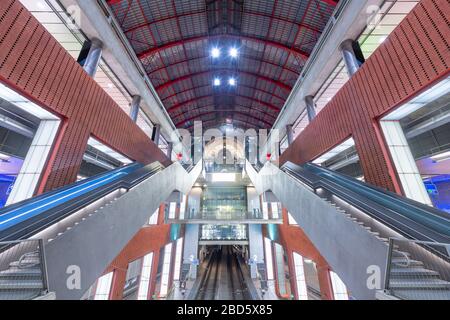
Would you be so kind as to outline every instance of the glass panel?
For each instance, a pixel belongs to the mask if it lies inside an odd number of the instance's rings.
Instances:
[[[186,205],[187,196],[183,194],[182,197],[182,201],[180,207],[179,219],[184,219],[185,215]]]
[[[268,204],[267,202],[263,202],[262,204],[263,214],[263,219],[267,220],[269,218],[268,211]]]
[[[288,221],[289,225],[298,225],[297,221],[295,219],[291,214],[291,213],[288,212]]]
[[[161,284],[160,295],[161,297],[165,297],[167,295],[168,291],[169,282],[170,270],[170,266],[172,250],[172,243],[170,243],[165,246],[164,253],[163,268],[162,273]]]
[[[330,271],[330,276],[332,284],[334,295],[334,299],[337,300],[348,300],[349,298],[347,289],[345,285],[338,275],[334,272]]]
[[[202,225],[201,240],[248,240],[247,233],[247,225]]]
[[[150,283],[152,266],[153,258],[153,253],[151,253],[144,256],[142,267],[141,277],[139,285],[138,298],[138,300],[146,300],[148,299],[148,295]]]
[[[152,215],[149,220],[148,223],[150,225],[156,225],[158,224],[159,212],[159,207]]]
[[[295,272],[297,289],[298,293],[298,299],[301,300],[308,300],[307,287],[305,276],[303,257],[297,253],[293,253],[294,261]]]
[[[176,215],[176,209],[177,203],[173,202],[171,202],[169,206],[169,214],[168,218],[171,219],[175,219]]]
[[[174,280],[176,281],[180,280],[181,265],[182,261],[183,238],[181,238],[177,240],[176,251],[175,263],[174,270]]]
[[[111,272],[99,278],[98,281],[95,295],[94,300],[107,300],[109,299],[112,281],[113,276],[113,272]]]
[[[279,219],[280,215],[279,203],[274,203],[276,202],[272,203],[271,202],[272,218],[275,219]]]
[[[273,280],[274,278],[273,262],[272,247],[271,240],[267,238],[264,239],[265,256],[266,262],[267,274],[268,280]]]
[[[286,273],[284,259],[284,250],[282,246],[278,244],[275,244],[275,253],[277,277],[278,288],[281,296],[286,296],[288,295],[287,286],[288,284],[286,280]]]
[[[235,219],[244,218],[247,213],[247,192],[246,187],[209,187],[203,192],[201,205],[202,209],[202,218],[223,219]]]
[[[142,259],[138,259],[128,264],[127,274],[126,275],[126,279],[124,287],[123,294],[124,299],[131,300],[132,300],[136,299],[136,295],[139,282],[140,275],[142,266]]]

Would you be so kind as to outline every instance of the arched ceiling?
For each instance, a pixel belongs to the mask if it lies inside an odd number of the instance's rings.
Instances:
[[[270,128],[273,124],[339,0],[109,0],[108,3],[139,58],[175,125],[180,128],[192,128],[194,121],[203,121],[204,128],[217,127],[229,122],[240,128]],[[226,53],[230,47],[239,48],[238,59],[231,59]],[[213,59],[210,54],[213,47],[221,48],[222,54],[221,58]],[[237,85],[233,87],[227,85],[226,80],[231,77],[237,78]],[[218,87],[212,86],[215,77],[221,77],[223,84]]]

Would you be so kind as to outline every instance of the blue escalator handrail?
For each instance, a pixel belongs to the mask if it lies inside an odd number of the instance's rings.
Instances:
[[[56,207],[66,202],[86,194],[103,186],[117,180],[142,167],[140,164],[133,164],[114,170],[74,184],[32,199],[23,201],[23,205],[18,204],[11,209],[7,207],[0,211],[0,232],[28,219],[36,216],[46,211]]]
[[[390,192],[382,190],[352,178],[312,164],[305,164],[303,167],[309,171],[323,178],[333,182],[373,201],[388,209],[430,228],[440,233],[450,236],[450,216],[434,208],[418,203],[412,201],[408,199],[399,197],[399,196]]]

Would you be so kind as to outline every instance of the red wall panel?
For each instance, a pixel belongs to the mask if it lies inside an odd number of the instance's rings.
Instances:
[[[42,180],[40,191],[50,190],[74,181],[80,166],[89,136],[93,135],[101,141],[134,160],[144,163],[159,161],[165,164],[170,163],[168,159],[146,135],[96,83],[30,13],[16,0],[1,0],[0,13],[0,81],[17,90],[30,99],[63,119],[65,130],[60,130],[59,144],[55,144],[52,156]]]
[[[390,157],[386,151],[385,143],[378,127],[378,119],[435,82],[449,74],[450,54],[449,40],[450,36],[450,2],[446,0],[422,0],[394,31],[389,37],[335,96],[310,125],[299,135],[295,141],[281,156],[281,163],[288,161],[300,164],[314,159],[331,149],[351,136],[354,138],[365,176],[368,182],[401,193],[401,189]]]
[[[170,230],[170,225],[164,223],[164,214],[165,206],[161,204],[159,211],[159,224],[157,225],[142,228],[111,263],[106,270],[105,273],[114,272],[114,278],[111,296],[111,300],[121,300],[123,297],[123,290],[126,279],[126,275],[129,263],[143,257],[153,251],[153,260],[151,272],[151,282],[149,290],[150,295],[154,293],[156,282],[156,277],[158,269],[159,257],[160,249],[168,243],[170,242],[169,234]]]

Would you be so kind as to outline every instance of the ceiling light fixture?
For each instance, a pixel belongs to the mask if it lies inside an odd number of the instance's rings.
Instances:
[[[230,78],[228,82],[230,86],[235,86],[236,84],[236,79],[234,78]]]
[[[220,86],[221,84],[221,79],[219,78],[215,78],[213,83],[215,87],[216,86]]]
[[[437,154],[433,156],[431,156],[431,159],[435,162],[441,162],[450,159],[450,151],[445,151],[447,152],[444,152]]]
[[[211,57],[214,58],[219,58],[221,54],[221,52],[219,48],[216,47],[212,49],[211,52]]]
[[[232,47],[229,52],[230,57],[235,58],[237,58],[239,53],[237,48],[233,47]]]

